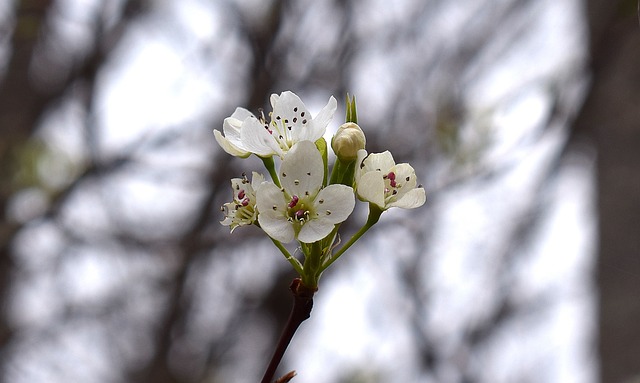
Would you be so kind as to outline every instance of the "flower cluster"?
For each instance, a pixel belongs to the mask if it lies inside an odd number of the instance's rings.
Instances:
[[[396,164],[390,152],[367,154],[365,134],[357,124],[355,99],[347,99],[347,120],[338,130],[331,141],[331,147],[337,156],[329,178],[328,165],[328,146],[323,136],[336,111],[336,101],[333,96],[314,118],[299,97],[287,90],[279,95],[273,94],[270,99],[272,107],[268,123],[263,113],[258,118],[246,109],[237,108],[233,114],[224,120],[222,132],[214,130],[215,138],[224,151],[234,156],[245,158],[253,154],[262,159],[271,177],[270,182],[260,174],[253,171],[251,181],[245,176],[231,179],[234,200],[221,206],[224,217],[222,224],[230,227],[232,232],[239,226],[257,225],[267,234],[301,276],[304,284],[312,288],[316,286],[321,273],[376,223],[383,212],[393,207],[409,209],[421,206],[426,202],[425,189],[418,185],[414,169],[406,163]],[[337,250],[339,243],[338,228],[354,211],[356,198],[369,204],[369,216],[362,228]],[[293,256],[282,243],[297,242],[304,257],[303,263]],[[274,157],[279,159],[280,165],[277,171]]]

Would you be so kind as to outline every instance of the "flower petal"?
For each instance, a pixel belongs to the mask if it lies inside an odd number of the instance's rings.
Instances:
[[[250,117],[245,119],[242,125],[241,134],[241,140],[245,147],[245,149],[260,156],[267,157],[275,154],[282,155],[282,151],[275,139],[263,125],[254,117]]]
[[[254,171],[253,170],[252,175],[251,186],[254,191],[258,189],[258,188],[265,180],[263,175]]]
[[[395,173],[396,179],[401,185],[400,192],[403,190],[407,191],[416,187],[417,182],[417,178],[415,172],[412,166],[406,163],[402,163],[397,165],[392,169]]]
[[[331,96],[328,102],[317,115],[313,119],[310,126],[309,133],[312,137],[306,139],[314,141],[321,137],[325,132],[326,128],[333,118],[334,115],[337,108],[337,102],[335,98]]]
[[[248,152],[241,149],[235,145],[228,139],[224,136],[223,136],[221,132],[217,130],[213,130],[214,134],[216,140],[223,150],[227,153],[231,155],[245,158],[252,154]]]
[[[378,171],[371,171],[363,174],[358,181],[357,188],[357,193],[360,198],[366,201],[371,202],[377,205],[384,210],[385,206],[384,193],[385,185],[382,172]]]
[[[300,197],[307,196],[315,196],[322,185],[324,177],[324,164],[320,153],[314,143],[310,141],[301,141],[293,146],[286,155],[282,163],[279,175],[281,183],[284,188],[291,196],[295,195]]]
[[[386,174],[394,165],[395,167],[395,162],[392,155],[389,151],[386,151],[382,153],[374,153],[370,154],[363,160],[362,164],[364,164],[363,171],[373,171],[378,170]]]
[[[306,243],[312,243],[322,239],[329,235],[334,228],[334,224],[328,220],[322,218],[320,219],[315,219],[311,220],[303,225],[300,230],[297,237],[299,241]]]
[[[347,219],[352,212],[355,206],[355,198],[351,187],[339,184],[333,184],[335,185],[330,185],[319,192],[314,201],[314,206],[319,218],[318,219],[326,220],[332,224],[336,224],[342,222]]]
[[[394,202],[388,205],[391,207],[398,207],[406,209],[410,209],[419,207],[423,205],[426,201],[426,193],[424,188],[414,188],[407,192],[400,198]]]
[[[304,140],[309,140],[314,142],[324,134],[324,128],[318,129],[314,129],[312,117],[305,105],[296,94],[290,91],[285,91],[278,97],[272,96],[273,111],[272,122],[276,124],[277,128],[282,135],[290,137],[292,144]]]
[[[271,217],[265,216],[259,213],[258,217],[258,221],[261,228],[272,238],[278,241],[285,243],[289,243],[295,238],[295,234],[293,226],[287,220]]]
[[[256,204],[258,211],[258,221],[262,229],[271,237],[282,242],[290,242],[294,239],[295,235],[293,227],[287,219],[286,214],[286,202],[282,191],[277,186],[270,182],[264,182],[258,188],[256,192]]]
[[[242,122],[249,117],[255,117],[251,112],[244,108],[238,107],[231,116],[226,118],[223,122],[223,131],[226,137],[233,140],[240,140],[240,133]]]

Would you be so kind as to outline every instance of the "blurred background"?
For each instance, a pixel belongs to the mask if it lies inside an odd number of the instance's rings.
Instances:
[[[14,383],[96,382],[202,383],[259,381],[290,308],[291,267],[257,227],[240,228],[230,235],[218,207],[231,199],[230,178],[262,169],[260,160],[231,158],[216,145],[212,132],[238,106],[269,109],[269,94],[294,90],[315,115],[333,94],[340,104],[330,130],[342,124],[346,92],[357,96],[360,126],[366,131],[369,152],[391,150],[398,162],[411,162],[429,197],[422,209],[387,211],[377,226],[324,274],[311,319],[304,323],[291,344],[278,376],[296,368],[298,383],[451,382],[623,382],[640,382],[640,130],[640,31],[635,0],[351,0],[1,0],[0,15],[0,381]],[[360,208],[343,227],[343,238],[356,231],[367,216]]]

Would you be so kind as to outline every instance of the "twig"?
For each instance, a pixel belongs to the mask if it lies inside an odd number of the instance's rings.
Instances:
[[[276,383],[288,383],[296,374],[296,372],[294,371],[290,371],[290,372],[286,374],[275,382]]]
[[[303,285],[300,278],[295,278],[290,285],[290,289],[293,295],[294,299],[292,310],[289,317],[286,325],[281,335],[271,360],[260,383],[271,383],[275,373],[287,348],[297,329],[303,321],[309,318],[313,305],[313,296],[316,291]],[[295,372],[293,371],[279,379],[276,383],[284,383],[288,382],[295,376]]]

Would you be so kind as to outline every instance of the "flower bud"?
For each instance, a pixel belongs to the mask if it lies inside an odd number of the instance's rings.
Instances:
[[[356,159],[358,150],[365,148],[366,143],[366,139],[364,134],[360,127],[356,124],[351,122],[347,122],[339,127],[331,142],[332,148],[339,159],[343,161],[352,161]]]

